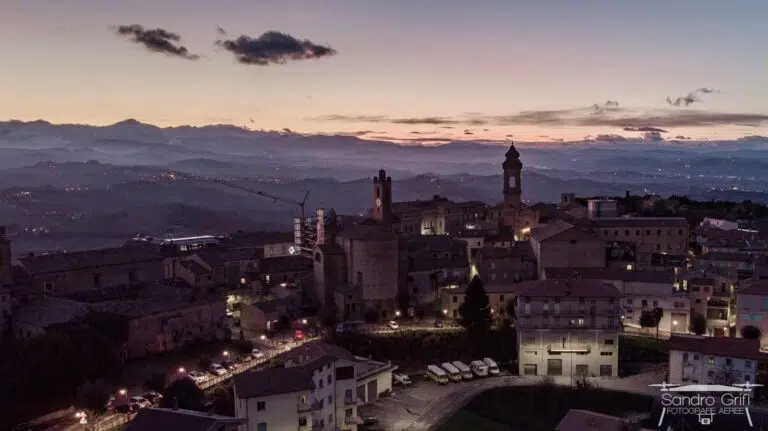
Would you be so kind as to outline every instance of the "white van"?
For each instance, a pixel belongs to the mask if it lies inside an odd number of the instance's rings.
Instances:
[[[461,374],[463,380],[469,380],[473,378],[473,374],[470,368],[465,364],[460,361],[454,361],[453,360],[452,365],[458,369]]]
[[[470,366],[472,371],[476,376],[480,377],[484,377],[488,375],[488,367],[484,362],[479,360],[475,360],[470,363]]]
[[[483,359],[483,361],[488,367],[489,373],[492,375],[499,375],[500,373],[499,367],[495,361],[488,357],[487,357]]]
[[[447,374],[444,370],[439,367],[435,365],[428,365],[427,370],[427,376],[439,384],[447,384],[449,380]]]
[[[442,369],[444,369],[448,374],[448,378],[452,381],[456,382],[460,382],[462,379],[460,371],[454,366],[451,363],[447,362],[441,364]]]

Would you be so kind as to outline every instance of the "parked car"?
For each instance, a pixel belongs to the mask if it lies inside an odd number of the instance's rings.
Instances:
[[[395,330],[399,329],[399,325],[396,321],[392,320],[388,322],[387,325],[390,329]]]
[[[393,373],[392,375],[394,383],[399,384],[404,386],[408,386],[412,384],[412,382],[409,376],[405,374]]]
[[[221,361],[221,366],[225,368],[227,371],[231,371],[235,370],[238,366],[238,365],[235,361],[228,359]]]
[[[443,328],[444,326],[444,322],[441,320],[436,320],[434,324],[434,327],[437,328]]]
[[[302,331],[303,330],[295,330],[294,335],[294,341],[300,341],[304,340],[304,335]]]
[[[208,380],[208,376],[204,373],[197,371],[191,371],[187,374],[189,378],[191,378],[194,382],[199,383],[201,383],[207,380]]]
[[[125,404],[120,404],[114,407],[114,411],[117,413],[127,414],[132,413],[136,411],[140,408],[138,404],[124,403]]]
[[[265,358],[265,353],[261,351],[257,348],[253,348],[250,354],[250,357],[253,359],[261,359]]]
[[[154,391],[150,391],[143,394],[142,393],[142,397],[149,401],[150,403],[154,404],[160,401],[163,397],[160,393]]]
[[[139,406],[139,408],[142,408],[151,407],[152,403],[147,399],[142,396],[134,396],[129,399],[130,404],[135,404]]]
[[[216,363],[214,363],[209,366],[209,372],[217,376],[222,376],[227,374],[228,370],[220,364]]]

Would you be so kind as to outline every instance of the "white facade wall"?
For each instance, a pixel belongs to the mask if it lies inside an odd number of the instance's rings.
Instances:
[[[718,374],[725,369],[733,372],[734,378],[734,383],[755,382],[756,375],[757,361],[746,359],[706,355],[695,352],[685,352],[672,349],[669,354],[669,383],[678,384],[692,383],[709,384],[718,383]]]

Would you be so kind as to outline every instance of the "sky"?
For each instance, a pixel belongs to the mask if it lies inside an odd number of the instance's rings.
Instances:
[[[421,141],[457,139],[571,140],[593,135],[656,138],[730,139],[750,135],[768,135],[768,42],[764,28],[768,2],[756,0],[726,2],[719,0],[470,0],[67,0],[0,0],[0,95],[0,120],[46,120],[56,123],[109,124],[129,118],[163,126],[229,123],[255,129],[289,129],[304,133],[339,133],[371,138]]]

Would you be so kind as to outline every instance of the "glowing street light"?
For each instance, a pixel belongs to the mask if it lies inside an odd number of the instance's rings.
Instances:
[[[127,390],[123,388],[121,388],[120,390],[119,388],[118,394],[122,396],[125,396],[127,394]]]
[[[260,334],[260,340],[266,340],[266,335],[262,334],[261,336]]]
[[[673,326],[675,326],[679,323],[675,320],[671,323],[673,323]]]
[[[301,323],[304,325],[306,325],[308,323],[307,320],[308,319],[302,319]]]
[[[395,316],[398,317],[402,316],[401,315],[401,312],[398,310],[395,311]]]
[[[443,309],[442,311],[444,315],[447,315],[448,314],[448,310],[447,309]]]
[[[87,419],[87,415],[84,411],[80,411],[75,413],[75,418],[79,419],[79,423],[84,425],[88,423]]]
[[[183,367],[179,367],[178,369],[178,373],[183,374],[186,372],[185,368]]]
[[[222,352],[223,356],[227,357],[229,356],[229,352],[225,350],[225,351]]]

